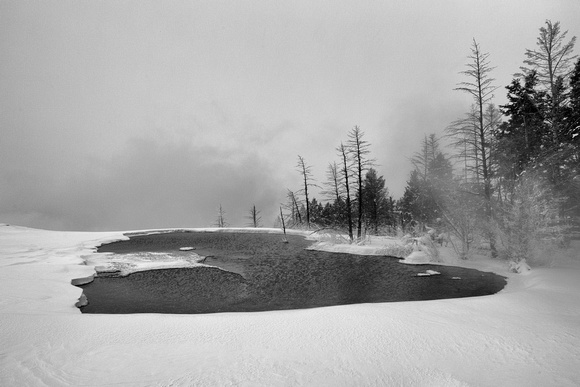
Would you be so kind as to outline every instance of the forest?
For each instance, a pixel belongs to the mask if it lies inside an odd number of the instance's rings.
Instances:
[[[304,157],[298,155],[297,170],[303,182],[298,190],[289,190],[280,214],[288,226],[312,229],[333,229],[347,234],[351,242],[368,235],[420,235],[428,232],[440,241],[451,240],[460,258],[468,259],[473,249],[483,249],[493,257],[501,257],[516,263],[525,259],[532,263],[542,248],[563,246],[580,217],[580,60],[574,53],[575,37],[568,38],[558,22],[547,21],[540,29],[535,48],[525,50],[522,66],[516,71],[510,84],[506,85],[507,103],[499,106],[494,105],[494,95],[503,90],[495,85],[490,55],[474,39],[463,71],[459,75],[455,90],[464,93],[472,102],[471,109],[449,124],[442,135],[427,134],[411,158],[414,167],[410,174],[403,196],[396,200],[390,195],[384,177],[378,175],[370,144],[361,128],[356,126],[349,131],[345,140],[336,146],[337,160],[327,164],[326,181],[319,183],[314,179],[312,169]],[[249,217],[257,227],[257,210],[253,206]],[[322,201],[311,194],[316,189],[323,195]]]

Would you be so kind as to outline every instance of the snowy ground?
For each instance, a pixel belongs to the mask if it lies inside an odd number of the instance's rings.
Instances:
[[[580,260],[578,250],[556,267],[534,269],[525,275],[509,274],[505,264],[484,259],[456,262],[447,250],[441,253],[442,261],[495,272],[509,277],[507,287],[498,294],[484,297],[415,302],[349,305],[302,310],[194,315],[135,314],[131,315],[82,315],[74,305],[82,290],[71,285],[71,279],[92,276],[96,260],[94,247],[106,242],[125,238],[120,233],[55,232],[0,225],[0,386],[176,386],[187,385],[295,386],[571,386],[580,385]],[[373,249],[367,245],[361,249],[367,253]],[[376,239],[370,245],[381,245]]]

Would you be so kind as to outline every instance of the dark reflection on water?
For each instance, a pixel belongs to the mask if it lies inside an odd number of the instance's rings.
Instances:
[[[113,243],[99,248],[100,252],[130,253],[146,251],[153,252],[177,252],[180,247],[193,246],[197,255],[210,255],[205,262],[223,269],[203,267],[183,269],[167,269],[138,272],[125,277],[97,277],[92,283],[81,286],[90,303],[80,309],[85,313],[199,313],[253,311],[305,308],[358,303],[424,300],[490,295],[505,287],[506,279],[495,274],[457,267],[429,265],[401,265],[396,258],[377,256],[361,256],[304,250],[312,243],[299,236],[289,236],[289,243],[283,243],[280,235],[265,234],[181,232],[134,237],[127,241]],[[416,275],[429,269],[438,271],[442,274],[423,278]]]

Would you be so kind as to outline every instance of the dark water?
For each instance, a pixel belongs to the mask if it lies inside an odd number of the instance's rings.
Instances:
[[[203,313],[275,310],[305,308],[358,303],[426,300],[490,295],[500,291],[506,284],[504,277],[491,273],[456,267],[432,265],[401,265],[396,258],[381,256],[362,256],[304,250],[312,243],[299,236],[288,236],[289,243],[282,243],[282,236],[270,234],[181,232],[133,237],[128,241],[117,242],[99,247],[99,252],[131,253],[140,252],[178,252],[180,247],[193,246],[197,255],[208,256],[206,263],[221,268],[205,267],[154,270],[135,273],[124,277],[98,277],[91,283],[81,286],[89,304],[80,309],[85,313]],[[416,276],[429,269],[438,271],[442,275]]]

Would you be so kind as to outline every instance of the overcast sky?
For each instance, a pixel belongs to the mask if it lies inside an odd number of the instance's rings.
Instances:
[[[580,0],[465,1],[168,1],[24,1],[0,0],[0,222],[33,227],[64,230],[122,230],[162,227],[200,227],[214,224],[220,203],[226,212],[226,221],[233,226],[246,226],[249,208],[255,204],[261,212],[263,226],[272,226],[287,189],[300,190],[300,174],[296,171],[297,155],[302,155],[322,184],[328,164],[338,159],[335,149],[355,124],[360,126],[371,145],[371,151],[394,199],[400,198],[411,169],[409,160],[427,133],[441,134],[446,126],[469,110],[470,97],[452,89],[460,82],[473,37],[490,56],[498,89],[495,103],[504,103],[506,86],[523,61],[525,48],[534,48],[538,33],[547,18],[560,23],[570,36],[580,36]]]

